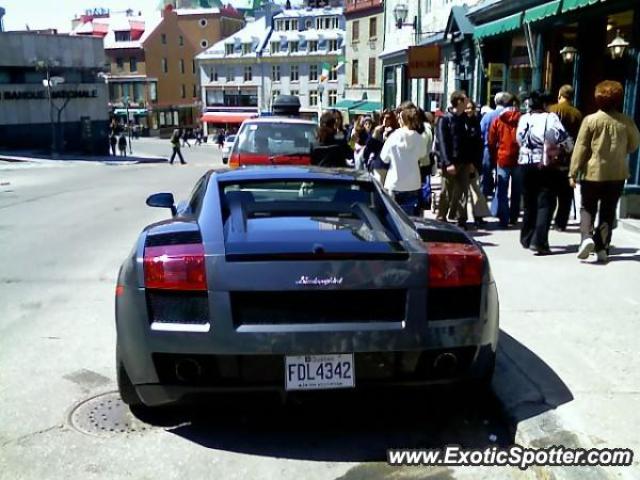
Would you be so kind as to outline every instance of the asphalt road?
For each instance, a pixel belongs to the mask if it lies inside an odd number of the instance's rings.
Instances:
[[[144,206],[149,193],[172,190],[178,199],[186,197],[201,174],[221,161],[216,147],[204,146],[183,149],[188,165],[84,163],[80,162],[0,163],[0,479],[97,478],[208,478],[315,479],[640,478],[638,426],[640,422],[640,356],[638,350],[640,307],[640,236],[618,228],[614,234],[615,254],[606,266],[579,263],[575,258],[578,235],[574,224],[569,233],[552,233],[551,242],[556,255],[538,258],[518,247],[517,230],[476,232],[491,258],[500,293],[502,330],[498,366],[491,395],[468,398],[454,391],[432,390],[418,397],[400,393],[390,398],[362,399],[344,403],[335,395],[315,401],[292,402],[283,407],[256,399],[194,410],[189,409],[132,423],[137,431],[82,433],[75,427],[88,422],[83,407],[116,400],[107,393],[115,390],[113,297],[117,270],[144,225],[167,217],[168,212]],[[387,447],[437,447],[452,443],[475,447],[515,443],[539,447],[557,444],[590,447],[630,447],[636,451],[635,466],[615,468],[534,468],[525,472],[506,468],[387,467],[384,459]],[[169,141],[141,140],[133,144],[134,154],[169,155]]]

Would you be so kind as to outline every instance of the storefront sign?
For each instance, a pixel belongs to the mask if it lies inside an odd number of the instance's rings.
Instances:
[[[436,45],[431,45],[429,46],[421,46],[409,47],[408,57],[409,77],[412,78],[440,78],[441,74],[441,65],[440,48]]]
[[[46,91],[42,90],[43,91],[6,91],[2,92],[2,100],[23,100],[46,99],[48,98]],[[51,97],[54,99],[62,98],[63,99],[86,98],[97,98],[98,94],[97,90],[52,90]]]

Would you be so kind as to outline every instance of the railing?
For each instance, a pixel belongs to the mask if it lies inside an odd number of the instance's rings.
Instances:
[[[383,5],[383,0],[346,0],[345,13],[349,13],[368,9],[382,7]]]

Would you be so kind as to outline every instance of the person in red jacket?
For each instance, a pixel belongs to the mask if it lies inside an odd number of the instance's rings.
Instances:
[[[519,216],[521,191],[518,169],[519,146],[516,139],[516,132],[521,115],[517,98],[511,94],[505,92],[505,110],[490,124],[488,139],[488,143],[492,164],[497,167],[497,182],[495,202],[497,202],[497,215],[501,228],[507,228],[509,224],[516,224]],[[509,187],[511,183],[511,197],[509,200]]]

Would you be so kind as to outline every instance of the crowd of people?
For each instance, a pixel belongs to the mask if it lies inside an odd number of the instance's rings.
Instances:
[[[573,104],[574,90],[570,85],[561,86],[556,99],[541,91],[535,91],[521,98],[508,92],[495,94],[495,109],[483,108],[482,114],[462,90],[450,94],[450,106],[446,112],[427,113],[410,102],[404,102],[397,109],[359,118],[350,126],[344,127],[342,112],[335,110],[326,111],[321,115],[316,144],[311,152],[312,164],[327,167],[351,167],[368,171],[377,178],[407,214],[415,216],[428,209],[434,210],[438,219],[467,229],[469,202],[476,227],[484,228],[488,216],[496,217],[500,228],[517,225],[521,217],[520,244],[538,255],[550,254],[549,235],[552,223],[558,231],[566,231],[577,183],[581,184],[580,224],[581,240],[577,257],[583,260],[596,253],[598,261],[606,262],[616,217],[616,208],[628,175],[627,156],[640,146],[640,132],[631,118],[622,114],[623,88],[619,82],[604,81],[595,88],[596,112],[585,117]],[[432,192],[431,178],[440,172],[442,188],[437,199]]]

